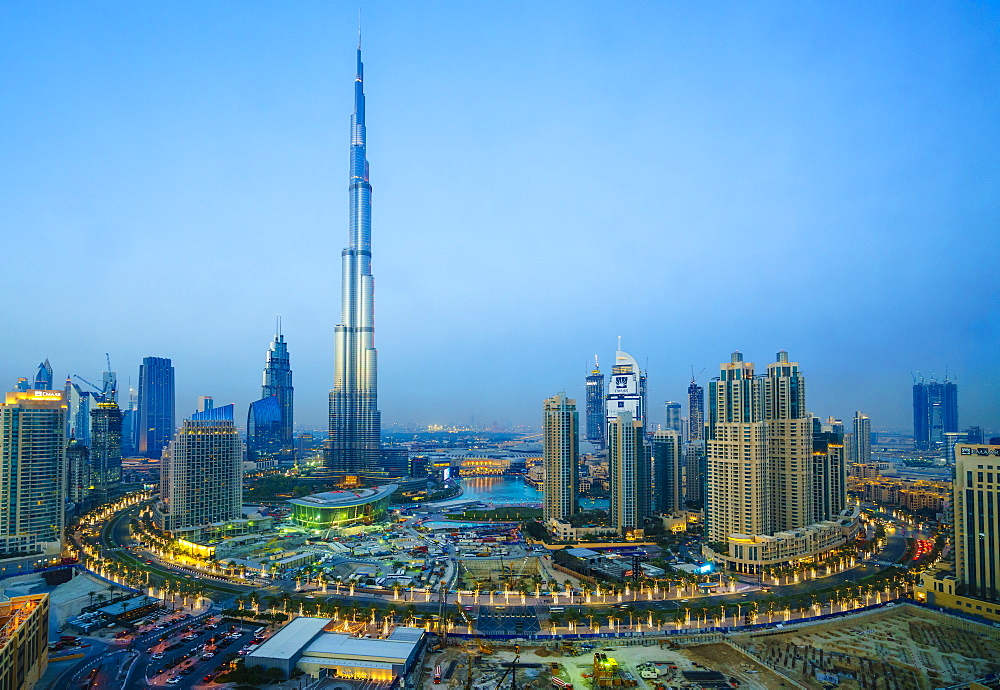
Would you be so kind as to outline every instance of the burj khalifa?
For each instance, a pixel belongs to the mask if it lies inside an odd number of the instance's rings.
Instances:
[[[381,440],[380,413],[377,406],[377,352],[374,345],[374,281],[371,271],[370,215],[371,211],[371,186],[369,182],[369,166],[366,157],[365,100],[363,86],[363,66],[359,39],[355,88],[355,106],[351,122],[349,198],[349,243],[342,253],[342,285],[341,320],[335,329],[334,354],[334,386],[329,395],[329,434],[324,453],[325,474],[349,484],[355,483],[366,475],[377,474],[381,463]]]

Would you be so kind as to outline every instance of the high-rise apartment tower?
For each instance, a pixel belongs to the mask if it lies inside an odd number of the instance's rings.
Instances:
[[[562,392],[545,400],[543,406],[543,453],[545,473],[544,486],[544,518],[561,520],[577,513],[578,497],[579,420],[575,400],[569,399]]]
[[[0,495],[3,499],[0,515],[0,556],[19,554],[55,555],[60,552],[64,526],[63,504],[66,496],[65,457],[66,442],[65,431],[66,407],[62,390],[30,390],[7,393],[4,404],[0,406]]]
[[[335,328],[334,357],[334,386],[329,395],[329,435],[325,450],[325,469],[328,474],[348,481],[367,472],[377,472],[380,462],[381,424],[377,401],[377,353],[374,342],[374,281],[371,271],[371,188],[369,180],[369,166],[366,156],[365,101],[363,86],[363,67],[359,40],[351,131],[349,195],[349,241],[342,253],[342,286],[341,321]]]
[[[852,455],[850,462],[857,464],[865,464],[871,462],[871,421],[869,417],[857,410],[854,417],[853,428]]]
[[[709,391],[707,526],[709,540],[724,541],[730,534],[765,535],[801,528],[828,517],[817,515],[814,496],[813,422],[805,407],[805,381],[797,363],[789,361],[787,353],[780,351],[775,362],[769,365],[766,376],[755,377],[753,363],[745,362],[741,353],[733,353],[731,362],[721,365],[720,377],[710,382]]]
[[[956,573],[960,584],[960,593],[989,601],[1000,602],[1000,519],[1000,445],[957,444],[955,448],[955,476],[953,501],[955,530]]]
[[[161,464],[160,499],[154,510],[154,518],[161,529],[172,533],[196,531],[207,525],[236,520],[242,518],[242,472],[243,444],[234,422],[233,405],[225,405],[194,414],[183,422],[170,444]]]

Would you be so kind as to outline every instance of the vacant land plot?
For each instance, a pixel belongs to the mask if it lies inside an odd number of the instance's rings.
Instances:
[[[827,684],[839,683],[839,687],[882,690],[925,690],[965,682],[1000,671],[1000,630],[913,606],[899,606],[891,609],[777,633],[773,632],[732,636],[731,640],[755,656],[780,669],[790,677],[810,688],[820,688]]]

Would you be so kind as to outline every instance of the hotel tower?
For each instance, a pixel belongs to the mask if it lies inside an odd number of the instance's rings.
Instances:
[[[380,464],[380,414],[377,407],[377,352],[374,345],[374,281],[371,271],[370,216],[371,208],[371,186],[369,182],[369,166],[366,157],[365,104],[363,86],[363,67],[359,39],[355,88],[355,107],[351,122],[349,198],[349,243],[342,253],[342,285],[341,322],[335,328],[334,357],[334,386],[329,395],[329,435],[325,449],[325,472],[347,483],[354,483],[364,474],[377,472]]]

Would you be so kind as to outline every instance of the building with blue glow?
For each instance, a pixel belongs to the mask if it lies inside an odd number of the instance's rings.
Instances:
[[[278,396],[269,396],[250,403],[247,420],[247,459],[255,461],[261,458],[275,457],[281,453],[283,448],[282,435],[283,418],[281,405]]]
[[[174,369],[169,358],[145,357],[140,367],[138,393],[137,451],[141,456],[158,459],[164,447],[170,442],[174,432],[175,414]]]
[[[272,396],[276,398],[280,415],[277,440],[279,445],[278,450],[291,454],[293,450],[293,396],[292,373],[287,344],[281,331],[279,322],[279,326],[267,353],[266,365],[264,369],[261,396],[265,399]]]

